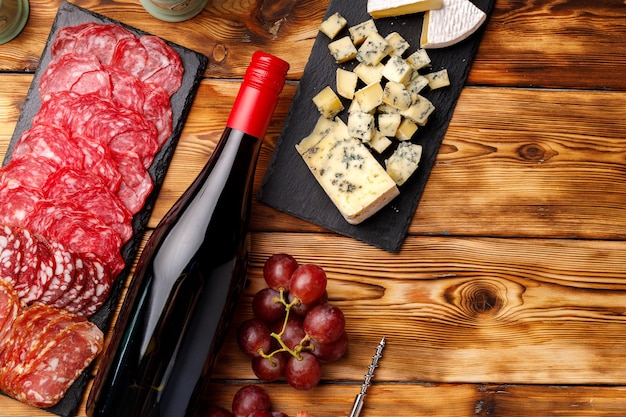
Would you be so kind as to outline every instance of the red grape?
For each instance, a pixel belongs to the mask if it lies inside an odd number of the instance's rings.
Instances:
[[[333,342],[329,343],[319,343],[316,339],[312,339],[310,343],[313,348],[312,353],[319,359],[325,361],[334,361],[340,359],[344,355],[347,350],[348,344],[348,340],[347,333],[344,331],[342,335],[338,339]]]
[[[265,280],[269,287],[277,291],[281,289],[289,289],[290,280],[291,276],[298,266],[296,259],[290,255],[281,253],[273,255],[264,263],[263,274]]]
[[[274,354],[271,358],[257,357],[252,359],[252,370],[259,379],[266,381],[273,381],[278,379],[284,375],[287,359],[284,352]]]
[[[329,304],[322,304],[311,309],[305,318],[303,324],[303,328],[307,335],[321,343],[332,343],[340,337],[345,330],[345,318],[343,312],[336,306]]]
[[[252,304],[253,313],[255,317],[265,322],[274,322],[285,317],[285,306],[279,301],[280,293],[272,288],[264,288],[256,293],[253,299]]]
[[[325,272],[320,266],[313,264],[306,264],[298,267],[292,274],[289,288],[289,292],[300,300],[304,304],[309,304],[314,302],[324,295],[325,290],[326,292],[327,278]]]
[[[293,349],[298,346],[306,334],[303,328],[303,319],[295,315],[290,315],[285,326],[285,328],[281,338],[282,340],[289,349]],[[279,333],[281,330],[284,322],[280,322],[275,324],[274,331],[275,333]]]
[[[270,330],[265,323],[257,319],[248,319],[239,326],[237,334],[237,341],[241,350],[249,356],[253,358],[259,356],[259,350],[261,350],[265,353],[269,353],[271,346],[272,338],[270,334]]]
[[[262,388],[255,385],[246,385],[237,391],[233,399],[232,406],[232,410],[235,417],[246,417],[254,411],[270,411],[270,399],[268,393]]]
[[[328,294],[325,290],[321,297],[311,303],[307,304],[302,303],[302,302],[291,305],[291,311],[300,316],[305,317],[310,310],[317,305],[322,304],[328,302]],[[290,293],[288,297],[288,302],[291,303],[294,301],[294,296]]]
[[[290,357],[286,367],[285,374],[288,383],[293,387],[300,390],[307,390],[316,386],[321,379],[322,371],[321,365],[315,356],[307,352],[301,352],[300,358]]]
[[[287,414],[279,411],[273,411],[272,414],[273,417],[290,417]]]

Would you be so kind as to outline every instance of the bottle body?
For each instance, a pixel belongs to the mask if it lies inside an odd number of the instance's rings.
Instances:
[[[255,167],[261,144],[259,131],[249,134],[230,121],[209,161],[194,182],[160,222],[144,248],[122,306],[108,347],[104,354],[87,403],[87,414],[92,417],[173,417],[189,415],[190,404],[210,372],[244,283],[247,263],[247,225]]]

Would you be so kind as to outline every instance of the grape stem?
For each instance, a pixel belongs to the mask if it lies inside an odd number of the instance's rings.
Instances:
[[[271,361],[272,365],[275,365],[273,356],[281,352],[287,352],[298,360],[302,360],[302,356],[299,354],[303,351],[311,351],[315,348],[307,343],[310,341],[309,335],[305,335],[299,343],[299,344],[292,349],[288,347],[282,339],[287,326],[288,321],[291,309],[294,305],[300,304],[300,300],[296,297],[290,302],[285,299],[283,287],[279,292],[279,297],[274,297],[273,300],[276,303],[282,303],[285,307],[285,316],[281,330],[279,333],[271,332],[271,336],[279,343],[280,347],[267,355],[261,348],[258,353],[263,357]]]

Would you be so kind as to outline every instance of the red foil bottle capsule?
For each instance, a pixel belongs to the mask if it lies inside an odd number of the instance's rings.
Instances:
[[[289,65],[278,57],[256,51],[247,70],[223,134],[208,162],[193,183],[163,218],[152,234],[140,257],[115,325],[110,342],[102,358],[87,404],[87,414],[92,417],[169,417],[190,416],[209,376],[245,281],[247,253],[246,235],[254,174],[260,147],[284,84]]]

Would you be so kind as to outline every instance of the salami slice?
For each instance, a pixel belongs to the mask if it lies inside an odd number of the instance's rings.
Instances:
[[[126,243],[132,236],[132,215],[115,194],[110,191],[99,178],[88,173],[71,169],[65,169],[49,179],[44,191],[46,199],[64,200],[71,201],[81,209],[91,213],[102,219],[104,223],[112,227],[121,237],[122,243]]]
[[[0,205],[0,224],[13,225],[11,226],[23,225],[28,217],[33,213],[36,205],[43,197],[42,192],[38,189],[24,186],[16,180],[11,180],[0,185],[0,201],[3,201]]]
[[[58,166],[69,165],[75,167],[82,167],[84,162],[84,156],[81,150],[74,141],[70,140],[70,135],[66,129],[56,125],[41,123],[34,125],[22,134],[16,144],[12,152],[12,158],[18,158],[28,156],[48,158]]]
[[[2,225],[0,228],[0,280],[0,290],[5,290],[1,285],[10,285],[13,292],[13,282],[16,282],[15,277],[18,276],[21,268],[22,255],[21,242],[20,240],[14,231],[14,228],[7,225]],[[0,312],[0,323],[3,317]],[[0,324],[0,336],[1,334],[2,324]],[[0,302],[0,310],[2,309],[2,305]]]
[[[120,237],[114,229],[106,224],[96,216],[83,210],[71,201],[64,201],[42,200],[37,205],[26,226],[34,232],[42,235],[50,240],[56,240],[64,244],[68,248],[80,254],[93,253],[103,260],[115,276],[124,268],[124,262],[120,252],[122,242]]]
[[[112,89],[111,80],[101,63],[95,55],[81,55],[70,53],[60,57],[54,62],[50,63],[41,76],[39,84],[39,91],[41,96],[53,93],[64,91],[74,92],[80,94],[87,94],[92,93],[97,94],[103,97],[110,97]]]
[[[114,193],[118,190],[121,180],[121,175],[117,168],[117,166],[110,153],[108,148],[94,140],[80,135],[73,135],[72,139],[82,151],[84,158],[84,170],[99,177],[102,182],[108,189]]]
[[[78,55],[95,55],[100,62],[106,65],[110,64],[116,45],[120,40],[130,38],[136,38],[133,33],[119,25],[111,24],[103,24],[93,23],[78,33],[73,52]]]
[[[39,264],[39,256],[37,240],[30,231],[21,227],[13,227],[12,229],[15,236],[15,241],[14,245],[18,254],[19,258],[16,262],[18,262],[20,268],[18,273],[5,277],[6,280],[10,282],[20,299],[30,292],[30,286],[36,282],[36,271]]]
[[[50,252],[53,256],[50,268],[44,263],[40,261],[40,274],[45,274],[47,278],[47,285],[45,285],[43,292],[36,300],[45,304],[52,305],[59,299],[73,286],[76,273],[76,261],[77,257],[76,253],[67,249],[58,241],[48,242]]]
[[[4,344],[7,340],[7,334],[12,330],[13,324],[21,311],[21,304],[17,295],[11,284],[7,281],[1,278],[0,279],[0,343]]]
[[[76,254],[74,264],[75,270],[74,281],[67,291],[58,299],[54,301],[53,306],[57,308],[64,309],[69,304],[77,299],[82,292],[86,284],[88,274],[84,267],[83,256],[77,255]]]
[[[124,108],[138,112],[143,112],[146,98],[146,93],[152,90],[147,88],[145,84],[138,79],[129,72],[124,69],[119,67],[110,66],[106,68],[109,73],[113,87],[111,99],[115,104]],[[168,100],[169,103],[169,95]]]
[[[5,166],[0,169],[0,185],[10,181],[17,181],[23,186],[37,189],[41,189],[46,182],[49,176],[58,170],[58,165],[48,158],[27,155],[19,158],[12,158]]]
[[[112,155],[122,176],[122,178],[119,189],[116,194],[120,200],[131,213],[135,214],[140,211],[144,204],[154,185],[152,180],[140,157],[132,152],[124,154],[113,153]]]
[[[51,46],[51,56],[53,61],[62,56],[74,50],[78,36],[85,30],[92,26],[92,22],[86,23],[74,26],[67,26],[59,30]]]
[[[148,92],[145,99],[142,111],[146,118],[148,120],[154,124],[158,133],[158,141],[159,147],[162,146],[172,133],[173,113],[169,96],[165,89],[158,87],[147,88]]]
[[[28,273],[29,279],[23,279],[22,277],[28,274],[21,274],[17,287],[21,286],[27,290],[25,294],[20,294],[20,299],[24,302],[28,304],[41,300],[53,277],[53,273],[55,269],[55,258],[51,248],[47,240],[38,235],[33,235],[35,246],[36,244],[36,256],[37,260],[36,264],[29,266],[34,266],[34,279],[31,279]]]
[[[64,308],[69,311],[82,316],[89,317],[99,309],[107,298],[111,288],[114,276],[108,271],[106,266],[95,256],[86,254],[82,257],[83,273],[85,276],[84,285],[82,291],[70,302]]]
[[[178,54],[163,40],[155,36],[142,36],[135,39],[124,39],[118,43],[112,58],[111,65],[124,69],[145,83],[164,88],[171,97],[182,85],[182,76],[184,72],[184,68]]]

